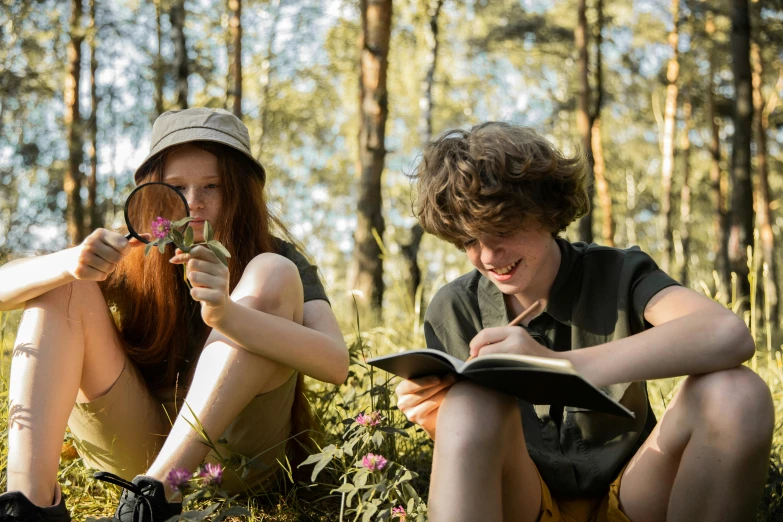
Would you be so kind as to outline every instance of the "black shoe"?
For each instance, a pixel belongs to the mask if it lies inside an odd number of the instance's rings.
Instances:
[[[39,507],[32,503],[25,495],[18,491],[12,491],[0,495],[0,522],[70,522],[71,518],[65,504],[64,495],[60,494],[60,501],[56,506],[46,507]]]
[[[158,480],[142,475],[136,476],[131,483],[113,474],[105,472],[94,473],[94,478],[117,485],[125,489],[123,492],[113,520],[120,522],[163,522],[174,516],[182,514],[182,503],[172,503],[167,501],[163,484]]]

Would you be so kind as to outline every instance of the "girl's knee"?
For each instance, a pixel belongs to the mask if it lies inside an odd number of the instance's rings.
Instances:
[[[265,253],[257,256],[248,264],[235,291],[245,304],[257,310],[278,315],[287,315],[290,311],[303,303],[303,291],[302,284],[297,267],[293,262],[282,256],[272,253]]]
[[[52,289],[38,296],[27,301],[26,308],[36,307],[47,308],[60,308],[72,310],[76,307],[92,302],[99,298],[105,303],[101,292],[96,282],[92,281],[84,281],[76,280]]]

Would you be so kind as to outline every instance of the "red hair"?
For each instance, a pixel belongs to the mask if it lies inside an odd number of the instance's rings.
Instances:
[[[117,325],[129,357],[140,370],[150,388],[154,389],[174,385],[183,360],[188,355],[196,355],[205,342],[210,330],[201,320],[199,303],[190,297],[189,290],[182,277],[182,267],[168,263],[168,259],[174,255],[174,246],[170,243],[164,256],[152,251],[146,258],[142,249],[133,249],[101,285],[106,299],[115,309],[119,320]],[[215,237],[232,253],[229,263],[230,276],[229,291],[233,291],[249,262],[256,256],[265,252],[276,252],[275,243],[269,229],[270,218],[264,198],[264,176],[259,166],[231,147],[211,142],[192,142],[191,144],[216,156],[222,188],[222,212],[217,222],[213,224]],[[148,162],[142,181],[163,181],[166,159],[182,145],[166,149]]]

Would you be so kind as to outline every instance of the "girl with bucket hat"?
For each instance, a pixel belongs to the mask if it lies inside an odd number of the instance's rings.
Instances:
[[[115,520],[166,520],[183,509],[166,478],[172,469],[194,470],[204,462],[225,462],[232,454],[246,457],[244,466],[225,469],[222,488],[237,492],[268,479],[285,456],[287,439],[307,429],[309,412],[302,396],[302,375],[339,385],[348,372],[348,352],[316,270],[292,244],[275,237],[270,232],[271,217],[264,202],[265,168],[250,154],[248,129],[232,113],[219,109],[196,108],[162,114],[153,125],[151,152],[135,173],[136,183],[163,181],[178,188],[188,202],[195,242],[204,241],[204,220],[212,224],[215,237],[232,253],[226,268],[209,249],[197,246],[186,254],[169,245],[164,256],[152,251],[146,258],[140,240],[98,228],[79,245],[56,253],[11,262],[0,268],[0,311],[25,307],[13,357],[9,395],[8,493],[0,495],[0,519],[56,522],[70,520],[57,480],[61,443],[68,424],[77,449],[88,467],[103,471],[101,478],[125,487]],[[182,264],[193,289],[185,284]]]

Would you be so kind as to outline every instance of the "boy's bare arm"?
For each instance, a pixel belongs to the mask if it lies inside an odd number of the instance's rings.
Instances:
[[[754,342],[744,322],[730,310],[692,290],[681,287],[670,287],[661,291],[650,300],[645,309],[644,318],[655,327],[630,337],[589,348],[553,354],[571,361],[579,372],[595,385],[600,386],[611,384],[707,373],[738,366],[751,357],[755,350]]]
[[[694,291],[681,287],[668,287],[654,296],[645,307],[645,318],[654,327],[638,334],[602,345],[565,352],[552,351],[533,340],[524,330],[514,327],[495,327],[482,330],[470,343],[471,355],[486,355],[494,353],[511,353],[569,359],[582,375],[595,385],[600,386],[611,384],[707,373],[738,366],[753,355],[755,347],[749,331],[742,320],[729,310]]]

